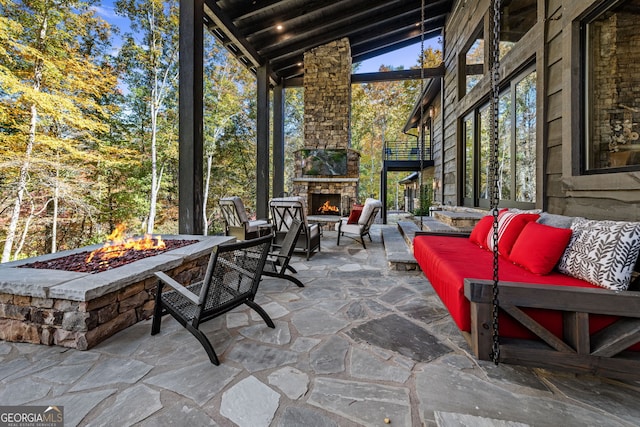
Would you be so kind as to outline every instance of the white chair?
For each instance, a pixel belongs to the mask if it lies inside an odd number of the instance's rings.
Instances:
[[[258,237],[263,233],[267,235],[270,230],[268,221],[264,220],[249,220],[243,203],[239,196],[221,198],[219,203],[225,223],[225,234],[229,236],[234,236],[239,240],[246,240]]]
[[[304,199],[301,197],[292,196],[294,197],[286,197],[274,198],[270,200],[271,219],[275,232],[274,245],[280,245],[284,238],[292,223],[293,219],[298,219],[302,224],[302,228],[300,234],[297,239],[295,247],[297,251],[303,251],[306,255],[307,261],[316,250],[320,252],[320,229],[318,224],[308,224]]]
[[[340,237],[345,235],[345,233],[357,235],[356,237],[350,236],[345,236],[361,243],[364,249],[366,249],[364,237],[368,236],[371,242],[370,229],[382,207],[382,203],[378,200],[371,198],[367,198],[365,202],[360,216],[356,224],[348,224],[348,217],[341,218],[340,222],[336,224],[335,229],[338,233],[337,244],[338,246],[340,242]]]

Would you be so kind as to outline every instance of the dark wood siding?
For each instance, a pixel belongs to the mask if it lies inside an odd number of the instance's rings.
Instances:
[[[603,0],[538,0],[538,22],[505,57],[500,66],[500,77],[507,79],[524,66],[535,60],[538,79],[538,123],[538,165],[537,190],[539,195],[535,206],[556,213],[598,219],[631,220],[640,221],[640,172],[607,173],[596,175],[580,175],[580,164],[580,84],[579,19]],[[489,0],[474,2],[458,1],[447,23],[445,36],[444,121],[444,204],[461,204],[460,183],[462,172],[459,158],[461,139],[459,132],[459,124],[462,117],[487,97],[490,90],[488,72],[469,93],[460,98],[458,88],[460,77],[458,73],[459,56],[473,33],[483,21],[488,26]],[[441,162],[436,160],[436,177],[441,175]]]

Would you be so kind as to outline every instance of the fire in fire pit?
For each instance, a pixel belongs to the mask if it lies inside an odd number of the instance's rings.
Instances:
[[[125,224],[119,224],[113,232],[107,237],[107,241],[103,247],[94,251],[87,257],[86,262],[89,263],[97,256],[102,261],[106,261],[113,258],[117,258],[123,256],[129,250],[161,250],[166,248],[165,244],[162,240],[160,236],[156,236],[155,242],[150,234],[145,234],[143,239],[124,238]]]
[[[86,251],[46,261],[39,261],[18,266],[22,268],[50,269],[89,273],[96,273],[116,268],[129,263],[198,242],[197,240],[171,240],[163,241],[160,236],[153,237],[145,234],[144,238],[132,238],[124,239],[125,226],[122,224],[117,226],[113,233],[108,236],[108,240],[102,248],[90,252]]]
[[[317,210],[319,214],[334,214],[339,215],[339,208],[335,206],[331,205],[329,201],[327,201]]]

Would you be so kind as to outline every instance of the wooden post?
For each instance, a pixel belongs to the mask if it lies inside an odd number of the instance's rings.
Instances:
[[[204,33],[203,25],[204,4],[203,0],[180,0],[179,37],[180,41],[179,70],[179,227],[179,234],[203,234],[204,229],[202,208],[203,194],[203,72]]]
[[[273,197],[281,196],[284,192],[284,162],[285,156],[284,149],[285,145],[284,130],[284,105],[285,107],[284,85],[280,84],[274,87],[273,94],[273,176],[272,193]]]
[[[269,64],[261,65],[257,70],[257,118],[256,129],[257,133],[256,192],[256,213],[258,219],[268,219],[269,184],[269,98]]]

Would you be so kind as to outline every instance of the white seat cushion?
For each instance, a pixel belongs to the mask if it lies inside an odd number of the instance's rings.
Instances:
[[[361,231],[362,227],[362,225],[358,224],[348,224],[346,220],[344,219],[342,220],[342,224],[340,227],[340,223],[336,223],[335,228],[336,231],[340,230],[342,232],[350,233],[359,235]]]

